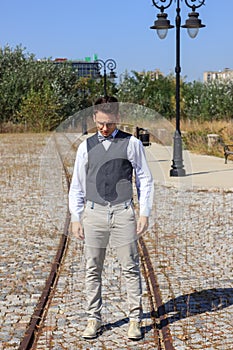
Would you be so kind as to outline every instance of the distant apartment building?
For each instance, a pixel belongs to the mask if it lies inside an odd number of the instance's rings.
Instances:
[[[147,71],[139,72],[139,74],[143,76],[147,75],[152,79],[150,80],[155,80],[159,78],[159,76],[162,76],[163,78],[164,74],[158,69],[156,69],[152,71]]]
[[[93,60],[91,60],[91,57],[85,57],[85,59],[69,60],[66,58],[57,58],[53,61],[55,65],[56,64],[62,64],[66,63],[71,64],[72,67],[79,77],[93,78],[97,78],[98,72],[98,64],[97,62],[98,58],[95,54]]]
[[[210,82],[216,80],[233,80],[233,70],[229,69],[230,68],[226,68],[222,71],[208,71],[204,72],[203,77],[204,82]]]

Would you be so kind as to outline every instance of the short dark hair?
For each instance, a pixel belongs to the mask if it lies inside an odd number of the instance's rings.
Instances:
[[[107,114],[118,115],[119,109],[119,104],[117,98],[112,96],[107,96],[103,97],[100,97],[95,101],[94,106],[94,113],[100,111]]]

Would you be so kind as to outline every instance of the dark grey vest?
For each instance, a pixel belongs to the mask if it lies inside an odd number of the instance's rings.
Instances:
[[[110,146],[107,151],[98,139],[98,133],[87,139],[88,162],[86,188],[86,199],[102,205],[107,205],[109,202],[114,205],[132,199],[132,174],[133,168],[127,156],[127,148],[131,135],[119,130],[116,135],[116,136],[111,142]]]

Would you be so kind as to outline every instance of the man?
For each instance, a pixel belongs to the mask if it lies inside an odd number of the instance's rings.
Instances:
[[[142,338],[140,323],[142,314],[141,295],[141,283],[137,239],[148,227],[148,220],[153,200],[153,180],[147,164],[142,143],[134,136],[117,129],[117,123],[119,119],[119,105],[116,98],[108,96],[95,101],[93,118],[97,128],[98,132],[81,143],[78,149],[73,174],[69,195],[69,203],[72,216],[72,233],[78,238],[85,241],[84,247],[86,263],[86,286],[88,323],[82,337],[90,339],[95,338],[101,327],[101,310],[102,306],[101,287],[101,277],[106,250],[109,241],[116,251],[126,282],[129,310],[129,320],[128,339],[138,339]],[[133,195],[132,184],[133,169],[134,170],[140,206],[140,214],[137,224],[135,217],[132,200]]]

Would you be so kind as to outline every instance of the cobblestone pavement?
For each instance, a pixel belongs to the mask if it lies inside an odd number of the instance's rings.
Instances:
[[[175,189],[158,187],[156,191],[157,197],[155,214],[155,229],[151,233],[150,256],[153,261],[167,315],[169,326],[173,339],[173,345],[177,350],[190,349],[213,349],[222,350],[233,349],[233,265],[232,254],[233,250],[232,219],[233,208],[232,199],[232,193],[200,191],[189,192]]]
[[[180,193],[177,189],[158,187],[156,191],[157,203],[154,213],[156,220],[155,226],[147,236],[146,240],[159,284],[175,349],[207,349],[228,350],[233,348],[233,278],[232,274],[233,264],[231,257],[233,248],[232,223],[227,214],[232,215],[232,193],[186,192]],[[104,322],[105,326],[102,334],[95,340],[87,342],[81,339],[81,333],[85,326],[85,300],[83,279],[84,273],[84,267],[82,251],[82,245],[72,240],[64,269],[58,284],[58,291],[48,312],[48,316],[37,349],[120,349],[125,348],[140,349],[144,347],[154,349],[152,325],[149,316],[149,306],[144,285],[144,316],[143,325],[146,331],[144,339],[136,343],[126,341],[126,317],[125,292],[123,283],[113,252],[109,249],[109,257],[106,263],[104,278]],[[175,209],[176,213],[172,212],[171,208]]]
[[[204,349],[233,350],[233,270],[232,252],[233,248],[232,219],[233,208],[231,192],[226,191],[190,190],[165,186],[156,184],[155,193],[155,204],[149,232],[145,237],[158,282],[174,346],[176,350]],[[2,349],[17,349],[46,277],[58,243],[59,233],[66,213],[65,186],[61,180],[56,202],[56,216],[52,219],[49,207],[53,191],[42,200],[45,194],[36,180],[39,171],[38,162],[39,155],[46,140],[46,136],[4,135],[1,139],[0,149],[1,153],[1,187],[3,215],[1,217],[2,255],[0,268],[2,288],[1,299],[1,335]],[[127,311],[124,281],[113,250],[108,250],[103,279],[103,318],[104,324],[100,337],[91,341],[85,341],[80,337],[86,323],[85,309],[83,244],[71,237],[53,300],[47,312],[47,316],[36,350],[64,349],[157,349],[154,340],[155,334],[149,312],[150,308],[145,283],[143,279],[143,299],[144,313],[143,324],[144,338],[137,342],[128,341],[126,337],[127,325]],[[41,174],[43,184],[49,189],[51,176]],[[55,162],[51,170],[59,167],[55,156],[46,154],[45,165],[48,157]]]

